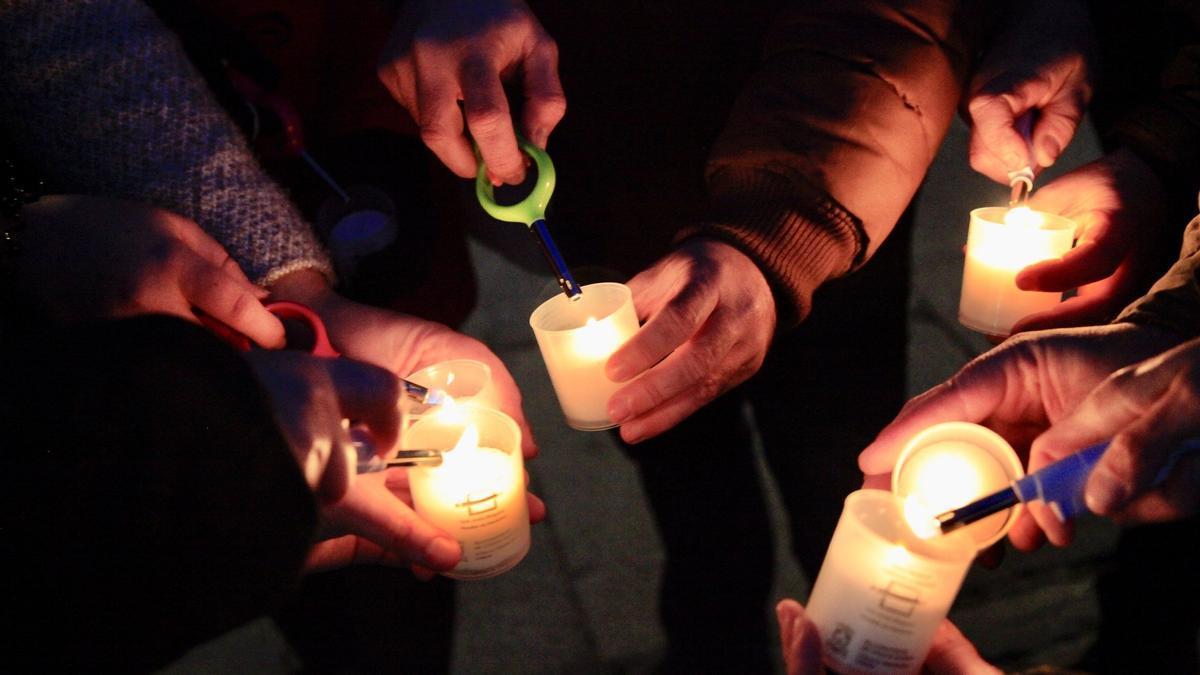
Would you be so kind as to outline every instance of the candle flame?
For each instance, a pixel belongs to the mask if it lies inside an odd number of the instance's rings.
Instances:
[[[444,399],[435,409],[434,413],[439,419],[448,424],[460,424],[465,423],[466,419],[465,412],[462,405],[456,401],[448,394],[444,394]]]
[[[1004,217],[1005,224],[1011,227],[1019,227],[1029,229],[1034,229],[1042,227],[1045,223],[1045,217],[1040,213],[1032,210],[1028,207],[1024,206],[1020,206],[1008,210]]]
[[[936,511],[930,508],[925,502],[915,495],[909,495],[904,501],[904,515],[907,523],[914,534],[921,539],[929,539],[940,533],[940,524],[936,517]]]
[[[919,453],[913,455],[905,469],[914,482],[908,491],[910,495],[919,496],[919,507],[925,508],[927,517],[958,507],[987,492],[984,473],[995,462],[988,455],[978,456],[965,451],[961,444],[943,443],[931,446]]]
[[[584,326],[575,331],[573,338],[573,348],[578,355],[593,360],[598,360],[606,358],[612,354],[620,344],[620,336],[614,323],[608,320],[598,321],[593,317],[588,317]]]
[[[469,450],[478,448],[479,438],[479,434],[476,426],[473,424],[467,426],[459,440],[449,452],[452,453],[459,450]]]

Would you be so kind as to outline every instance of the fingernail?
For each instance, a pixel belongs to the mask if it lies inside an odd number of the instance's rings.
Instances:
[[[544,128],[539,128],[532,131],[530,139],[532,143],[540,148],[544,149],[548,138],[548,134]]]
[[[1119,508],[1124,502],[1126,498],[1126,490],[1124,484],[1107,470],[1102,468],[1096,468],[1085,487],[1085,501],[1089,509],[1095,513],[1103,515],[1111,513]]]
[[[434,567],[447,567],[453,564],[459,556],[459,546],[457,542],[451,539],[444,537],[437,537],[427,545],[424,551],[425,559]]]
[[[631,406],[628,400],[622,397],[615,397],[609,402],[608,411],[610,420],[615,423],[620,424],[630,415],[631,410]]]
[[[614,382],[624,382],[631,378],[633,374],[624,360],[617,360],[614,364],[614,359],[610,359],[606,366],[606,374],[608,378]]]
[[[1019,290],[1032,290],[1031,276],[1023,271],[1017,274],[1015,278],[1015,283]]]

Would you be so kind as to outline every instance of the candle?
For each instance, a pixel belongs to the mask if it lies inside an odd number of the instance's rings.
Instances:
[[[928,427],[908,441],[898,457],[892,476],[892,491],[904,500],[915,529],[921,533],[933,517],[1005,488],[1013,481],[1025,475],[1020,458],[1004,438],[984,426],[963,422],[948,422]],[[963,528],[976,542],[979,549],[989,546],[1004,536],[1015,521],[1020,510],[1019,506],[994,514]]]
[[[409,469],[409,483],[416,513],[426,521],[448,533],[460,543],[463,555],[459,565],[444,575],[456,579],[480,579],[495,576],[509,570],[523,559],[530,547],[530,532],[519,429],[512,419],[498,411],[466,405],[451,404],[421,418],[404,434],[403,444],[408,449],[425,448],[445,450],[440,466],[420,466]]]
[[[430,389],[443,392],[457,403],[469,403],[477,407],[498,409],[498,397],[492,380],[490,367],[485,363],[469,359],[455,359],[431,365],[409,374],[405,379]],[[418,416],[426,413],[433,407],[405,398],[407,415]]]
[[[1017,453],[997,434],[979,425],[953,422],[930,426],[910,440],[901,452],[892,476],[892,491],[863,490],[850,494],[809,599],[808,613],[822,636],[825,664],[843,673],[914,673],[920,670],[938,625],[947,613],[976,552],[1002,538],[1015,519],[1018,507],[1001,512],[947,535],[940,535],[933,516],[999,490],[1024,474]]]
[[[1026,206],[1009,209],[1001,207],[978,208],[971,212],[958,320],[966,327],[990,335],[1007,336],[1016,322],[1025,316],[1053,308],[1061,300],[1061,294],[1056,292],[1023,291],[1017,288],[1015,279],[1018,272],[1029,264],[1060,257],[1071,248],[1076,224],[1065,217],[1029,210]]]
[[[845,507],[809,599],[807,614],[821,634],[825,664],[845,675],[864,673],[919,673],[938,625],[948,610],[977,551],[968,537],[959,532],[923,540],[914,534],[905,521],[903,503],[897,495],[883,490],[858,490],[847,497]]]
[[[605,365],[609,357],[638,330],[638,322],[629,288],[616,282],[585,285],[579,299],[571,300],[561,293],[541,304],[531,315],[530,322],[559,402],[567,422],[571,427],[582,430],[600,430],[615,426],[607,415],[608,398],[622,385],[609,379],[605,373]]]

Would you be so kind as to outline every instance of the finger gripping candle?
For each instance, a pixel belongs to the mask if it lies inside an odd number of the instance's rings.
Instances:
[[[451,405],[416,421],[404,436],[404,447],[444,450],[440,466],[420,466],[409,469],[409,482],[415,510],[423,519],[454,537],[462,546],[462,558],[459,564],[444,576],[459,579],[483,579],[503,573],[522,560],[530,547],[530,531],[519,429],[512,419],[498,411],[466,405]]]
[[[562,410],[569,426],[582,430],[601,430],[615,426],[608,416],[607,405],[609,398],[622,385],[609,379],[604,371],[608,358],[638,330],[638,322],[629,288],[620,283],[599,283],[585,286],[581,295],[572,300],[561,293],[541,304],[531,315],[530,322]]]
[[[976,551],[972,539],[956,534],[921,540],[906,523],[902,499],[893,493],[880,490],[860,490],[849,495],[806,609],[822,638],[825,665],[847,675],[917,673],[921,668],[937,628],[952,604]]]
[[[1060,302],[1061,292],[1023,291],[1016,286],[1016,277],[1020,270],[1034,263],[1060,257],[1071,249],[1076,225],[1069,219],[1020,207],[1016,208],[989,207],[972,210],[970,219],[959,311],[959,322],[973,330],[991,335],[1008,336],[1016,322],[1029,315],[1051,309]]]

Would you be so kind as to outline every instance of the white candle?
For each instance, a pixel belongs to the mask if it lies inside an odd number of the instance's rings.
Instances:
[[[990,335],[1007,336],[1016,322],[1026,316],[1053,308],[1061,300],[1061,293],[1022,291],[1016,286],[1015,277],[1022,268],[1037,262],[1060,257],[1071,248],[1076,225],[1068,218],[1022,208],[987,207],[971,211],[959,312],[959,321],[968,328]]]
[[[444,449],[441,466],[420,466],[409,469],[410,489],[417,514],[431,524],[444,530],[460,543],[463,555],[459,564],[445,576],[458,579],[480,579],[495,576],[513,567],[523,559],[530,547],[530,533],[519,429],[512,419],[497,411],[466,405],[452,404],[418,420],[404,435],[404,447]]]
[[[959,533],[927,539],[918,538],[906,524],[902,502],[898,496],[883,490],[858,490],[847,497],[845,507],[809,599],[807,613],[821,634],[825,664],[846,675],[865,673],[915,673],[920,671],[935,631],[951,605],[976,551],[970,539]]]
[[[623,385],[609,379],[604,371],[609,357],[637,331],[638,323],[629,288],[616,282],[585,285],[578,300],[571,300],[561,293],[543,303],[531,314],[530,322],[562,410],[569,426],[582,430],[597,430],[615,427],[607,414],[607,403],[612,394]]]
[[[1022,464],[1010,445],[994,432],[975,424],[952,422],[932,426],[911,438],[899,456],[892,477],[893,491],[863,490],[850,494],[809,599],[808,613],[821,634],[826,665],[843,673],[914,673],[920,670],[937,627],[949,609],[976,552],[1002,538],[1015,519],[1018,506],[942,536],[932,517],[999,490],[1023,475]]]
[[[949,422],[928,427],[908,441],[898,457],[892,476],[892,491],[906,501],[906,505],[915,519],[921,513],[928,519],[1008,487],[1011,482],[1025,475],[1020,458],[1004,438],[984,426],[963,422]],[[976,542],[979,549],[989,546],[1004,536],[1015,521],[1021,507],[1017,506],[989,516],[963,528]]]
[[[459,403],[469,403],[477,407],[498,409],[498,396],[492,381],[490,366],[482,362],[469,359],[456,359],[430,365],[406,376],[406,380],[433,390],[441,391],[452,400]],[[433,407],[405,398],[405,410],[408,415],[417,416],[427,413]]]

